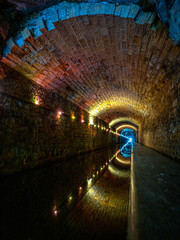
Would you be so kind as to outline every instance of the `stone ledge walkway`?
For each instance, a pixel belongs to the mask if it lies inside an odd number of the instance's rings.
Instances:
[[[138,240],[175,240],[180,239],[180,164],[147,147],[143,146],[139,144],[135,144],[134,149],[132,164],[131,168],[133,172],[130,174],[133,178],[131,181],[131,195],[134,190],[135,195],[131,196],[131,211],[129,218],[129,239]]]

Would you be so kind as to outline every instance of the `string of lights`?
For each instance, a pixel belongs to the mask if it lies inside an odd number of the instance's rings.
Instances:
[[[95,128],[100,128],[100,129],[113,134],[120,136],[121,135],[116,132],[112,130],[108,127],[108,128],[99,124],[94,124],[94,116],[90,115],[89,117],[89,121],[88,126],[91,126]],[[72,114],[62,111],[63,110],[58,110],[57,114],[57,118],[60,119],[61,119],[61,118],[63,114],[70,115],[71,115],[71,119],[74,120],[76,119],[76,117],[74,113],[70,113]],[[32,101],[35,105],[39,105],[40,101],[39,102],[39,98],[35,97],[34,96]],[[83,115],[81,115],[80,120],[81,123],[85,123],[85,120]]]

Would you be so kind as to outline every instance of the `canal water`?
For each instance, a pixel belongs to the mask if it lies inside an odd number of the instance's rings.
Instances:
[[[15,239],[32,240],[36,239],[40,240],[67,239],[113,239],[117,238],[122,240],[127,238],[127,222],[129,189],[129,171],[130,157],[124,156],[120,151],[120,145],[115,148],[106,148],[68,159],[60,162],[58,161],[52,164],[45,165],[45,166],[24,172],[0,178],[0,239]]]

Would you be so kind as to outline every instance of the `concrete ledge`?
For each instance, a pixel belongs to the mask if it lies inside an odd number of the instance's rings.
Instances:
[[[131,240],[167,240],[175,240],[180,238],[179,225],[180,227],[180,165],[172,160],[149,148],[136,143],[134,147],[134,151],[132,156],[131,169],[131,181],[130,204],[128,224],[128,239]]]

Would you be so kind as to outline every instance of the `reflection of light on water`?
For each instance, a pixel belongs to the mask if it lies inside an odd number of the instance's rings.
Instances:
[[[70,204],[72,200],[72,196],[71,195],[68,199],[68,201]]]
[[[129,174],[125,171],[120,170],[117,168],[111,165],[110,164],[108,169],[110,172],[112,174],[119,177],[129,177]]]
[[[88,183],[88,187],[89,189],[92,185],[92,178],[91,178],[87,181]]]
[[[116,156],[116,160],[121,163],[126,165],[130,165],[130,160],[127,159],[127,160],[122,159]]]
[[[111,193],[104,191],[103,192],[101,187],[93,186],[93,188],[92,188],[87,192],[84,203],[90,210],[96,213],[102,211],[103,215],[108,215],[112,216],[112,211],[116,210],[117,212],[121,211],[121,217],[126,217],[126,211],[122,211],[122,204],[124,204],[124,200],[122,199],[120,200],[122,201],[117,203],[117,196],[115,197],[113,193],[111,196]],[[119,199],[119,194],[118,197]]]
[[[57,205],[53,206],[53,215],[56,216],[58,215],[58,211],[56,206]]]
[[[91,201],[92,201],[96,208],[100,208],[98,206],[100,205],[102,207],[116,207],[117,203],[115,200],[114,202],[112,198],[110,198],[106,197],[107,193],[106,195],[101,189],[96,186],[95,186],[89,190],[86,195],[86,198]]]

